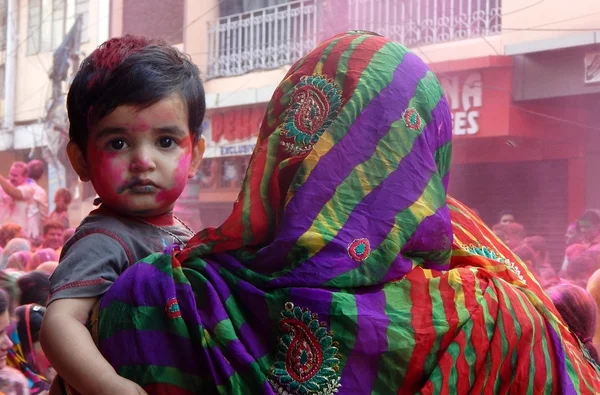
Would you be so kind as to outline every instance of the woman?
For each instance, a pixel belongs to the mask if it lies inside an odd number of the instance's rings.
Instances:
[[[54,371],[50,366],[39,344],[39,335],[45,308],[34,304],[19,306],[15,311],[15,315],[18,321],[15,330],[11,334],[11,340],[14,345],[8,354],[8,364],[22,372],[27,379],[31,395],[38,395],[46,394],[50,386],[49,381],[54,377]]]
[[[592,295],[582,288],[573,284],[561,284],[550,288],[547,292],[562,317],[574,335],[584,344],[591,356],[596,362],[600,363],[597,351],[593,343],[593,339],[596,329],[597,306]]]
[[[20,251],[31,251],[31,245],[29,241],[25,239],[21,238],[14,238],[8,242],[2,252],[2,256],[0,258],[0,271],[7,267],[8,260],[11,255]]]
[[[128,269],[103,298],[95,328],[99,348],[118,373],[140,384],[149,394],[332,394],[378,394],[432,392],[471,393],[508,392],[597,393],[600,389],[597,366],[585,354],[527,268],[464,205],[446,197],[451,146],[451,116],[438,81],[419,58],[401,46],[371,33],[351,32],[326,41],[294,65],[271,99],[234,211],[221,227],[202,231],[185,248],[154,255]]]
[[[30,264],[32,257],[32,253],[27,250],[19,251],[13,254],[8,258],[7,263],[5,269],[10,269],[14,271],[21,272],[25,271]]]

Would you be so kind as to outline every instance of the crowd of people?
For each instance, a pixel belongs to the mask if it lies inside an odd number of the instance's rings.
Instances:
[[[541,285],[549,294],[565,320],[597,360],[597,349],[600,349],[600,321],[600,284],[600,210],[587,210],[573,223],[568,226],[565,235],[565,248],[564,257],[561,262],[551,262],[545,237],[537,235],[528,235],[526,228],[516,221],[515,215],[510,211],[502,212],[498,223],[492,227],[494,232],[527,266]]]
[[[43,394],[49,390],[49,384],[55,374],[44,354],[39,342],[39,334],[50,290],[49,279],[57,267],[62,247],[75,231],[69,224],[68,209],[72,196],[68,189],[62,188],[55,193],[53,211],[48,213],[48,194],[38,183],[44,174],[45,164],[42,160],[32,160],[28,163],[18,161],[13,163],[6,177],[0,176],[0,392],[7,395],[18,394]]]
[[[81,180],[93,183],[100,205],[73,230],[66,214],[72,196],[63,188],[54,195],[55,209],[49,214],[47,193],[36,183],[43,174],[42,161],[14,162],[6,179],[0,174],[0,394],[72,393],[159,394],[172,393],[283,394],[436,393],[598,393],[600,389],[597,320],[600,315],[600,212],[589,210],[567,229],[564,261],[552,264],[544,237],[529,234],[510,211],[502,214],[498,224],[489,228],[469,209],[446,194],[450,169],[451,114],[438,81],[421,60],[401,45],[369,32],[348,32],[326,41],[291,68],[273,96],[239,198],[225,224],[196,233],[172,214],[173,206],[200,163],[205,144],[200,137],[205,98],[199,71],[186,56],[162,41],[130,36],[110,40],[84,60],[66,99],[71,124],[68,157]]]

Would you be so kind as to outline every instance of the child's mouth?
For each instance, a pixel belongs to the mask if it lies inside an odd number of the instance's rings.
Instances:
[[[152,193],[156,191],[157,187],[153,185],[149,184],[145,185],[139,184],[135,185],[134,185],[129,188],[130,191],[135,193],[142,194]]]
[[[121,186],[117,192],[120,194],[128,190],[131,192],[138,194],[147,194],[156,192],[160,188],[150,180],[142,180],[138,178],[133,178]]]

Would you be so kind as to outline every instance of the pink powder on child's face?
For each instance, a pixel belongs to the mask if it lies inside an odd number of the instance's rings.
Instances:
[[[178,96],[170,96],[147,108],[141,109],[131,106],[120,106],[94,126],[88,148],[90,178],[103,203],[122,213],[133,215],[159,215],[170,211],[185,187],[192,159],[192,144],[188,127],[187,111],[183,101]]]
[[[160,204],[172,202],[175,202],[177,198],[181,195],[186,185],[190,168],[192,156],[188,149],[180,158],[177,168],[173,170],[173,185],[171,188],[163,190],[157,194],[156,201]]]
[[[102,197],[103,202],[109,205],[116,205],[124,203],[123,198],[118,192],[115,186],[123,184],[126,180],[128,163],[115,152],[107,152],[91,144],[88,153],[88,161],[90,164],[90,178],[93,182],[97,194]]]

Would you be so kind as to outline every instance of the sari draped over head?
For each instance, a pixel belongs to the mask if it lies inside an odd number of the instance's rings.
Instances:
[[[335,394],[450,393],[599,393],[599,370],[564,324],[530,272],[467,207],[447,196],[451,148],[451,115],[437,78],[415,54],[398,44],[370,32],[349,32],[328,40],[294,64],[271,98],[239,197],[229,218],[218,228],[206,229],[195,236],[183,250],[171,249],[149,257],[125,271],[101,300],[94,333],[99,349],[119,374],[138,383],[150,394]]]
[[[9,241],[4,248],[0,257],[0,270],[3,270],[6,266],[11,255],[18,252],[23,251],[31,251],[31,246],[30,242],[26,239],[20,238],[14,238]]]
[[[9,333],[10,338],[13,344],[12,348],[8,350],[7,360],[7,364],[21,372],[25,377],[29,385],[29,390],[31,395],[46,394],[50,387],[49,380],[37,371],[35,362],[35,358],[33,349],[34,337],[38,335],[33,333],[35,330],[38,334],[41,323],[41,318],[37,316],[35,328],[32,324],[31,315],[35,314],[43,316],[46,308],[31,304],[18,307],[15,313],[17,320],[14,330]]]

